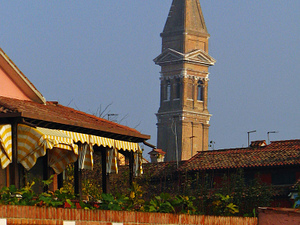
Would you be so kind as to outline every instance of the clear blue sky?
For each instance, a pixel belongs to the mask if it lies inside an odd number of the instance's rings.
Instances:
[[[156,145],[156,113],[159,106],[159,67],[151,61],[161,53],[161,39],[159,35],[162,31],[172,0],[88,0],[82,1],[11,0],[0,2],[0,46],[45,97],[48,100],[57,100],[61,103],[92,114],[112,103],[108,112],[118,114],[117,121],[122,119],[122,124],[135,128],[141,132],[153,136],[149,142]],[[267,131],[280,131],[275,134],[270,134],[270,140],[300,139],[300,61],[300,25],[300,0],[241,0],[233,1],[211,0],[202,0],[201,4],[207,27],[210,34],[210,54],[218,61],[210,70],[209,95],[208,109],[212,115],[209,139],[215,141],[215,149],[247,146],[247,131],[258,130],[250,136],[252,140],[267,140]]]

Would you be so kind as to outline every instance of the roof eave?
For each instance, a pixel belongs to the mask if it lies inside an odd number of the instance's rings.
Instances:
[[[23,87],[22,89],[26,95],[32,99],[33,101],[44,104],[46,103],[46,100],[40,92],[35,88],[33,84],[31,84],[29,80],[26,77],[13,62],[5,53],[0,47],[0,57],[4,59],[10,69],[9,70],[14,74],[8,73],[15,79],[13,79],[16,83],[18,86]],[[6,70],[8,70],[8,68],[3,68]]]

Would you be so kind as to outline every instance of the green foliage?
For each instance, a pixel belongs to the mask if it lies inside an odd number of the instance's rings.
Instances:
[[[63,202],[59,199],[55,198],[55,197],[52,193],[48,192],[43,192],[45,193],[41,193],[38,197],[39,202],[38,206],[53,207],[57,207],[62,206],[64,202]]]
[[[102,189],[100,185],[96,183],[89,179],[85,179],[82,184],[82,192],[85,197],[86,195],[87,200],[92,201],[96,201],[101,198],[102,191],[100,190]]]
[[[230,195],[233,199],[233,203],[239,207],[239,211],[238,215],[243,216],[255,216],[256,214],[255,210],[260,206],[265,206],[263,207],[269,206],[273,196],[274,191],[271,186],[264,183],[258,177],[253,179],[247,182],[245,180],[245,176],[243,170],[238,170],[236,174],[232,174],[228,179],[226,175],[223,178],[222,187],[218,189],[218,192],[223,195]]]
[[[149,212],[153,212],[170,213],[175,212],[175,209],[172,203],[171,195],[167,193],[162,193],[158,196],[154,196],[154,198],[150,200],[150,202],[144,206],[145,210]]]
[[[124,198],[124,199],[126,202],[126,206],[127,210],[132,210],[136,211],[143,210],[143,207],[145,202],[143,198],[143,192],[142,188],[138,183],[134,182],[129,190],[129,196]]]
[[[53,179],[54,175],[52,175],[48,178],[50,179],[44,180],[42,180],[43,186],[45,187],[49,187],[49,185],[53,183]]]
[[[36,197],[34,193],[31,188],[34,184],[34,182],[30,183],[32,184],[27,184],[26,186],[19,190],[13,185],[12,185],[9,187],[3,187],[0,192],[0,203],[4,205],[35,205],[37,202]]]
[[[175,196],[175,199],[173,200],[173,204],[177,212],[183,213],[186,214],[197,214],[197,209],[195,205],[194,206],[194,202],[196,198],[192,196],[184,196],[178,195],[180,196]]]
[[[258,179],[254,179],[246,182],[243,171],[239,171],[229,177],[223,176],[222,186],[212,182],[214,174],[184,174],[179,177],[183,182],[177,184],[177,189],[169,189],[176,182],[159,186],[158,180],[152,180],[150,175],[138,178],[138,182],[134,182],[129,189],[127,184],[118,190],[114,186],[114,194],[108,194],[102,193],[101,184],[90,178],[83,181],[83,194],[88,196],[88,201],[83,202],[78,200],[74,203],[75,198],[72,173],[73,168],[69,167],[67,171],[67,182],[64,183],[64,187],[53,192],[49,191],[38,195],[33,192],[32,187],[36,182],[33,182],[18,190],[15,186],[5,187],[0,191],[0,204],[21,205],[34,205],[44,207],[62,207],[66,205],[71,208],[95,209],[110,210],[123,210],[153,212],[172,213],[200,214],[226,216],[256,216],[256,208],[259,206],[268,206],[273,196],[273,191],[271,187],[263,183]],[[40,182],[45,186],[49,186],[54,178],[51,176],[49,180]],[[121,185],[125,184],[125,177],[120,183],[116,183]],[[163,182],[168,182],[170,178],[166,178]],[[168,190],[168,192],[163,192],[159,190]],[[153,181],[156,184],[152,185]]]
[[[35,183],[33,181],[30,185],[29,182],[24,188],[18,189],[13,185],[7,187],[3,187],[0,192],[0,204],[7,205],[25,205],[34,206],[55,207],[59,207],[63,206],[64,202],[70,202],[72,198],[74,200],[74,196],[66,190],[62,189],[57,190],[54,192],[49,191],[39,194],[34,193],[32,188]],[[42,182],[47,186],[50,185],[53,177],[50,177],[50,179]]]
[[[216,195],[215,193],[216,199],[217,200],[214,200],[212,204],[213,206],[214,215],[221,216],[219,215],[228,216],[232,216],[238,213],[239,211],[238,206],[233,203],[233,198],[228,195],[225,196],[221,194],[217,193]]]
[[[69,192],[70,193],[74,194],[74,166],[75,165],[71,164],[69,165],[68,165],[65,171],[65,179],[63,183],[63,188]]]
[[[101,202],[99,205],[99,209],[108,210],[114,210],[119,211],[125,209],[125,200],[123,196],[114,197],[112,194],[108,194],[102,193],[102,197]]]

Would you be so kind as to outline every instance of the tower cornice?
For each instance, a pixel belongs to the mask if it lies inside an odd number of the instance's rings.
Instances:
[[[196,81],[201,80],[205,81],[209,81],[208,74],[209,73],[205,73],[208,75],[205,77],[198,76],[186,74],[179,74],[167,76],[163,76],[163,74],[160,78],[160,80],[169,80],[179,78],[186,78],[191,79]]]
[[[215,64],[216,60],[207,53],[201,49],[197,49],[187,53],[182,53],[173,49],[169,48],[165,49],[160,55],[156,57],[153,61],[157,64],[161,66],[165,64],[175,63],[182,62],[196,64],[208,66],[212,66]]]
[[[188,110],[173,110],[175,111],[161,112],[156,113],[156,116],[160,116],[169,115],[181,117],[181,118],[184,117],[184,114],[191,114],[196,115],[205,116],[210,118],[212,115],[212,114],[201,112],[192,111]]]

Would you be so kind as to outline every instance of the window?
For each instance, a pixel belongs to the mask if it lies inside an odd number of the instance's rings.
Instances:
[[[178,99],[180,98],[180,89],[181,83],[180,82],[180,78],[178,78],[176,79],[175,88],[175,98]]]
[[[204,86],[203,81],[199,80],[198,82],[197,89],[197,100],[199,101],[203,101],[204,97]]]
[[[294,184],[296,181],[296,176],[295,172],[286,170],[287,171],[279,171],[272,173],[272,184],[277,185],[281,185]]]
[[[171,92],[171,88],[170,81],[167,81],[166,85],[165,94],[165,99],[166,101],[170,101]]]

